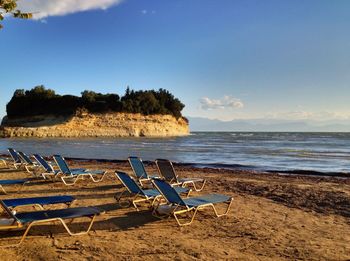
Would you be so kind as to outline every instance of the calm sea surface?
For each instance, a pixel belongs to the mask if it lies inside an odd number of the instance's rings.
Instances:
[[[236,167],[240,165],[244,167],[268,170],[310,170],[324,172],[350,172],[350,133],[258,133],[236,132],[194,132],[190,136],[169,138],[117,138],[69,139],[0,139],[0,153],[5,154],[9,146],[28,154],[39,153],[44,155],[61,154],[66,157],[106,159],[125,159],[131,155],[139,156],[146,160],[153,160],[157,158],[165,158],[184,163],[195,163],[217,167],[221,166],[230,167]]]

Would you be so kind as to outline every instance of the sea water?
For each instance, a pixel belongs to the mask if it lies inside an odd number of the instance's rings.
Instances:
[[[193,163],[201,166],[235,168],[243,168],[284,171],[289,170],[307,170],[323,172],[350,172],[350,133],[300,133],[238,132],[194,132],[184,137],[150,138],[143,137],[135,138],[52,138],[48,139],[30,138],[0,139],[0,153],[6,154],[8,146],[29,154],[37,153],[47,156],[55,154],[60,154],[66,157],[98,159],[106,159],[119,160],[126,159],[129,155],[138,156],[145,160],[154,160],[158,158],[164,158],[183,163]]]

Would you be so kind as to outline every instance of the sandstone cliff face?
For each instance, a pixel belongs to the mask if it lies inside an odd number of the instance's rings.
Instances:
[[[52,116],[24,118],[23,119],[9,120],[5,119],[2,124],[0,132],[0,137],[127,137],[132,136],[137,137],[141,136],[154,137],[177,136],[189,135],[189,127],[187,121],[182,118],[177,119],[170,115],[151,115],[145,116],[140,114],[120,113],[88,114],[90,113],[78,113],[77,115],[69,117],[56,117]]]

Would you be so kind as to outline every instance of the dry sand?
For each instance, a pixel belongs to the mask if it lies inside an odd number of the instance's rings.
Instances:
[[[49,195],[73,195],[78,199],[74,206],[97,206],[107,212],[99,217],[88,235],[71,237],[67,234],[60,224],[36,225],[30,232],[28,237],[21,246],[14,248],[0,248],[0,260],[176,260],[350,260],[350,179],[324,178],[292,176],[280,176],[276,174],[266,174],[241,171],[198,169],[176,166],[179,175],[189,177],[196,176],[205,177],[208,181],[203,193],[216,192],[234,196],[234,202],[228,217],[214,218],[211,211],[201,212],[191,226],[179,227],[173,218],[162,220],[153,217],[147,208],[139,212],[132,208],[120,208],[113,197],[122,188],[114,175],[114,170],[131,171],[126,163],[69,162],[72,166],[105,169],[110,172],[103,182],[95,184],[87,180],[78,182],[75,186],[68,187],[60,182],[49,182],[41,181],[26,187],[18,194],[1,195],[0,199]],[[6,244],[20,237],[20,232],[0,232],[0,244]],[[0,173],[2,179],[28,177],[24,171],[10,171],[3,169]],[[77,231],[87,225],[87,220],[78,220],[70,226]],[[146,166],[150,173],[155,173],[155,166]],[[14,188],[6,187],[11,192]]]

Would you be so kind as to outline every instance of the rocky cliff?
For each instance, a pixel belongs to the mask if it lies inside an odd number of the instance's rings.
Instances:
[[[177,119],[170,115],[147,115],[124,113],[114,113],[92,114],[84,112],[80,112],[75,115],[68,117],[44,116],[39,116],[27,118],[9,119],[4,119],[1,126],[0,133],[0,137],[127,137],[132,136],[137,137],[141,136],[154,137],[177,136],[189,135],[189,129],[188,122],[183,118]]]

